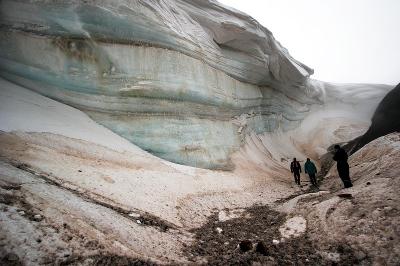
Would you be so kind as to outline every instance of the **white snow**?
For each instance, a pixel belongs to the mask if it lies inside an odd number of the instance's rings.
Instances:
[[[0,130],[7,132],[17,131],[30,132],[45,132],[58,134],[68,137],[87,141],[107,147],[116,151],[122,152],[126,151],[138,153],[147,157],[147,153],[123,138],[91,120],[86,114],[76,109],[43,96],[1,78],[0,79]]]
[[[279,231],[284,239],[285,238],[297,237],[301,235],[306,231],[307,225],[307,221],[301,216],[294,216],[286,221],[279,229]]]
[[[237,209],[235,210],[223,210],[218,213],[218,219],[221,223],[222,222],[232,219],[240,217],[241,215],[244,211],[244,209]]]

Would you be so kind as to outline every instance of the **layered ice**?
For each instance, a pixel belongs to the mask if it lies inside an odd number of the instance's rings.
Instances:
[[[78,1],[36,1],[32,3],[28,1],[2,1],[2,24],[14,29],[32,32],[36,34],[91,40],[95,43],[100,42],[118,43],[155,46],[173,50],[204,61],[213,67],[221,70],[236,78],[246,82],[261,85],[267,85],[274,81],[291,85],[297,82],[300,83],[311,74],[312,70],[294,59],[287,52],[274,38],[272,33],[246,14],[222,5],[216,1],[210,0],[204,1],[200,0],[192,1],[185,0],[167,1],[89,1],[82,3]]]
[[[386,89],[378,86],[362,85],[353,90],[341,90],[342,86],[337,86],[308,79],[313,70],[297,61],[275,40],[271,32],[247,15],[211,0],[141,1],[17,1],[4,0],[0,4],[0,76],[86,112],[91,118],[145,150],[170,161],[193,166],[207,168],[232,169],[231,157],[245,142],[246,135],[289,131],[298,128],[303,120],[314,110],[339,102],[348,107],[361,101],[367,109],[372,109]],[[365,104],[369,98],[373,104]]]

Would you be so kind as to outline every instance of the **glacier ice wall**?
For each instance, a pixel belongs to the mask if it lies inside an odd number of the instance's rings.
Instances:
[[[290,56],[287,51],[274,38],[271,32],[247,15],[210,0],[145,0],[51,1],[13,1],[5,0],[0,2],[0,76],[86,112],[96,121],[151,153],[174,162],[198,167],[228,169],[233,167],[229,159],[231,154],[241,146],[245,136],[250,130],[258,133],[292,129],[297,126],[309,112],[311,106],[323,103],[326,96],[323,86],[308,79],[313,71]]]

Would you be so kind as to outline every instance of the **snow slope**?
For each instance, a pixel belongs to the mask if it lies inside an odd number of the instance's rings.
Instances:
[[[1,99],[0,130],[4,131],[1,135],[1,155],[9,160],[27,164],[40,172],[51,173],[52,178],[65,186],[80,190],[95,198],[99,197],[125,209],[131,209],[150,213],[177,225],[198,226],[207,216],[198,216],[198,212],[210,213],[213,208],[238,207],[247,206],[257,202],[269,202],[288,194],[293,190],[284,179],[277,178],[275,182],[268,183],[267,180],[273,180],[272,176],[264,177],[265,173],[255,172],[251,174],[204,170],[171,163],[158,158],[145,152],[103,127],[93,122],[82,112],[49,99],[1,79],[0,84]],[[248,191],[263,191],[269,191],[269,197],[263,197],[262,193],[256,198]]]
[[[89,141],[95,144],[101,145],[120,152],[128,151],[137,153],[143,156],[151,157],[128,141],[113,133],[109,130],[96,123],[86,115],[79,110],[42,96],[3,79],[0,79],[0,130],[7,132],[15,131],[32,132],[47,132],[61,135],[72,138]]]

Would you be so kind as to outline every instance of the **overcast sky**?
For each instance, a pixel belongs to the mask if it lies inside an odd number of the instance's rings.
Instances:
[[[218,0],[226,5],[231,6],[252,16],[273,33],[275,37],[283,46],[287,48],[293,57],[314,69],[313,78],[333,82],[350,82],[396,84],[400,82],[400,0]]]

